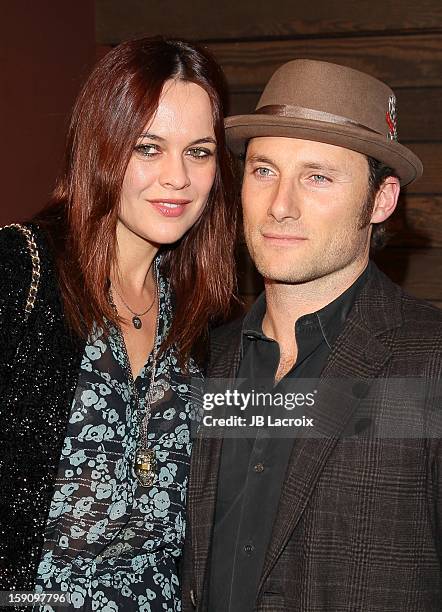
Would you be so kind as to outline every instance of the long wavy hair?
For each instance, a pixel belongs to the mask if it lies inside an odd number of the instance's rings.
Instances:
[[[192,82],[202,87],[210,97],[217,147],[217,167],[214,182],[202,215],[182,239],[173,245],[163,247],[162,269],[169,278],[174,294],[175,313],[169,335],[163,348],[172,344],[177,347],[181,363],[185,363],[195,343],[205,336],[210,320],[221,319],[227,314],[235,286],[234,248],[238,205],[235,196],[232,159],[226,148],[223,123],[227,99],[225,81],[221,68],[204,48],[187,42],[160,38],[144,38],[123,43],[111,50],[95,67],[78,97],[73,112],[67,138],[64,169],[57,183],[48,207],[33,219],[48,233],[55,254],[64,309],[70,327],[84,338],[90,333],[94,323],[105,327],[105,320],[115,323],[120,322],[109,303],[108,292],[110,273],[116,258],[116,230],[123,179],[137,139],[157,109],[162,89],[168,79],[177,79]]]

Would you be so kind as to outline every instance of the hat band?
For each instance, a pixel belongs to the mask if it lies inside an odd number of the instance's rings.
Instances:
[[[253,114],[265,114],[286,117],[320,121],[342,125],[355,127],[369,131],[373,133],[379,134],[379,132],[364,125],[347,118],[325,112],[293,105],[267,105],[255,110]]]

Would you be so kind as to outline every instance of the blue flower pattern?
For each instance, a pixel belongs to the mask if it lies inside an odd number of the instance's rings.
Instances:
[[[84,351],[75,397],[73,402],[45,532],[45,539],[36,582],[36,591],[61,591],[69,593],[71,610],[170,612],[181,611],[177,561],[181,554],[185,532],[185,507],[191,447],[191,431],[201,414],[197,397],[200,374],[195,365],[190,363],[190,376],[182,374],[173,347],[158,358],[152,394],[152,411],[148,429],[148,444],[155,452],[157,466],[155,483],[147,489],[139,485],[133,470],[140,420],[124,366],[125,358],[120,333],[111,326],[107,336],[96,328]],[[167,280],[159,277],[160,323],[156,346],[157,351],[170,328],[171,308]],[[152,354],[135,382],[140,399],[140,412],[143,413],[151,376]],[[50,612],[56,608],[46,605],[34,608]]]

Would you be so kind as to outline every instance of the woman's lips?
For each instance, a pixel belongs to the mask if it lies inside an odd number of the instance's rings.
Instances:
[[[183,199],[149,199],[148,202],[162,215],[166,217],[178,217],[182,215],[185,209],[185,206],[191,202],[191,200]]]

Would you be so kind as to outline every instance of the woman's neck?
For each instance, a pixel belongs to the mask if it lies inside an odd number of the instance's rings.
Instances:
[[[151,289],[154,283],[152,263],[158,251],[159,247],[137,235],[119,221],[117,222],[117,241],[116,260],[111,273],[111,282],[122,290],[133,295],[141,295],[147,290]]]

